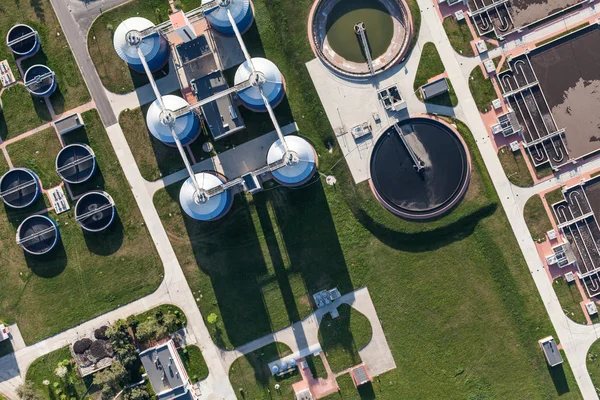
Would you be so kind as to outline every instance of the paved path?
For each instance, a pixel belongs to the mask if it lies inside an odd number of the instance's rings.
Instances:
[[[429,31],[437,47],[465,114],[465,121],[471,129],[504,209],[543,302],[553,324],[584,398],[593,400],[598,398],[586,367],[586,358],[589,347],[599,336],[600,330],[598,324],[591,326],[578,325],[565,316],[545,271],[523,217],[521,202],[516,200],[516,195],[503,170],[471,94],[456,54],[451,47],[441,22],[431,0],[418,0],[422,13],[422,27]]]
[[[261,348],[276,341],[281,342],[289,346],[293,354],[293,358],[303,357],[320,348],[318,337],[318,328],[323,317],[341,304],[347,304],[366,316],[370,322],[372,330],[372,337],[370,342],[363,348],[358,351],[360,356],[371,376],[376,376],[397,367],[389,347],[378,316],[367,288],[364,287],[346,294],[329,305],[319,309],[301,321],[295,323],[288,327],[238,347],[231,351],[221,351],[222,362],[228,369],[238,357]]]

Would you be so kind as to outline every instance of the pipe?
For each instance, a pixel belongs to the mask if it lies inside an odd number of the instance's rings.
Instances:
[[[230,22],[232,26],[236,37],[247,61],[250,67],[253,74],[256,72],[254,65],[250,56],[243,40],[239,31],[236,23],[229,9],[228,8],[227,13]]]
[[[277,120],[272,108],[261,86],[260,89],[261,96],[266,107],[269,115],[272,121],[280,141],[283,147],[286,154],[289,152],[289,148]]]

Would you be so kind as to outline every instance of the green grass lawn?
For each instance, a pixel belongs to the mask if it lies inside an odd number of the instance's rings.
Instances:
[[[271,373],[268,367],[269,363],[287,355],[291,354],[289,347],[281,343],[272,343],[246,355],[236,360],[232,365],[229,371],[229,378],[239,400],[279,398],[292,398],[294,393],[291,385],[302,379],[296,368],[294,373],[281,378],[275,378]],[[273,388],[277,382],[280,386],[279,392]]]
[[[123,111],[119,117],[119,121],[137,164],[143,178],[149,181],[154,181],[179,170],[185,167],[178,151],[176,147],[166,145],[154,137],[147,128],[145,117],[149,104],[140,108]]]
[[[351,374],[347,373],[342,375],[338,376],[336,380],[339,388],[339,392],[331,394],[321,399],[322,400],[360,400],[372,399],[376,398],[366,391],[361,389],[360,393],[354,384]],[[367,385],[371,388],[373,386]]]
[[[552,229],[552,226],[549,218],[540,196],[538,195],[533,195],[526,203],[524,207],[524,218],[530,233],[533,239],[538,242],[542,242],[546,240],[546,233]]]
[[[472,70],[469,80],[469,87],[479,111],[485,113],[491,110],[491,102],[498,97],[492,84],[491,80],[485,77],[480,67],[478,66]]]
[[[372,336],[372,329],[368,319],[350,306],[346,304],[343,304],[338,307],[339,317],[332,319],[330,314],[325,315],[319,327],[319,341],[333,372],[337,373],[358,364],[362,362],[358,351],[368,344]]]
[[[131,317],[136,323],[140,323],[150,317],[155,317],[158,315],[168,313],[173,313],[177,318],[179,322],[177,328],[180,329],[187,325],[187,317],[179,307],[169,304],[163,304],[149,310]]]
[[[50,127],[33,135],[29,136],[7,146],[7,151],[12,162],[15,167],[29,168],[35,172],[42,182],[42,186],[46,189],[59,185],[62,181],[56,170],[56,157],[62,148],[62,146],[53,127]]]
[[[115,52],[112,38],[114,32],[122,21],[128,18],[137,16],[145,18],[156,24],[169,20],[169,5],[168,0],[134,0],[103,13],[94,23],[90,29],[87,40],[89,52],[104,86],[110,91],[116,93],[126,93],[149,82],[146,75],[132,71],[128,66]],[[184,12],[200,6],[200,1],[195,0],[182,1]],[[153,74],[155,79],[159,79],[168,73],[168,66]]]
[[[30,344],[150,293],[156,289],[162,278],[162,266],[114,152],[111,144],[96,111],[89,111],[82,115],[87,128],[66,135],[69,140],[88,142],[97,156],[98,170],[92,180],[84,184],[71,186],[77,194],[97,188],[106,190],[115,199],[118,217],[106,232],[94,234],[84,234],[74,219],[73,210],[58,216],[50,212],[51,217],[57,219],[62,241],[53,252],[46,256],[26,256],[14,240],[16,227],[25,217],[45,206],[42,201],[26,210],[18,211],[0,207],[0,244],[6,262],[0,270],[0,320],[17,321],[26,343]]]
[[[66,394],[68,398],[82,398],[87,392],[87,387],[83,379],[78,376],[74,365],[69,366],[67,375],[61,380],[54,372],[57,367],[59,362],[66,360],[71,360],[71,356],[68,345],[60,349],[47,354],[35,360],[29,367],[26,373],[25,380],[33,382],[35,388],[44,398],[51,399],[55,399],[59,398],[61,394]],[[61,393],[56,395],[54,384],[57,383]],[[43,384],[43,380],[48,380],[51,384],[47,386]],[[87,385],[91,385],[91,379],[88,379]]]
[[[527,166],[525,159],[520,151],[512,152],[506,145],[498,150],[498,156],[505,173],[511,183],[521,187],[528,187],[533,185],[533,180]]]
[[[556,278],[553,283],[553,287],[556,293],[560,303],[567,316],[577,323],[583,324],[587,323],[584,313],[580,305],[580,303],[583,299],[575,283],[574,282],[568,283],[562,278]]]
[[[321,378],[326,379],[328,376],[328,374],[324,364],[320,356],[316,356],[312,354],[305,357],[306,362],[310,370],[312,375],[314,379]]]
[[[5,156],[3,152],[0,151],[0,176],[7,172],[9,169],[9,165]]]
[[[453,15],[446,17],[443,21],[443,25],[451,45],[456,52],[464,56],[471,57],[475,55],[470,44],[470,42],[474,39],[465,20],[460,21],[456,21],[456,19]]]
[[[1,98],[2,104],[0,111],[0,139],[4,140],[9,139],[51,121],[51,116],[45,104],[43,99],[32,97],[24,86],[20,85],[16,85],[3,91]]]
[[[56,74],[58,86],[57,92],[50,97],[51,102],[56,113],[60,113],[90,101],[90,96],[60,25],[49,0],[34,0],[26,2],[19,0],[4,0],[1,5],[0,20],[0,37],[5,38],[11,27],[16,23],[26,24],[38,31],[41,43],[40,51],[33,57],[22,61],[23,73],[30,66],[34,64],[44,64],[51,68]],[[7,59],[15,76],[20,79],[13,54],[7,46],[3,44],[0,48],[0,60]],[[16,123],[6,116],[9,126]],[[6,105],[4,95],[2,104]],[[20,119],[19,115],[14,119]]]
[[[565,199],[562,193],[562,187],[556,189],[545,194],[544,196],[549,206],[551,206],[556,203],[561,201]]]
[[[188,375],[192,383],[198,382],[208,377],[209,371],[205,361],[203,357],[199,347],[194,345],[189,345],[183,349],[179,349],[179,354],[181,358]]]
[[[416,91],[430,79],[441,74],[445,71],[443,63],[435,46],[432,42],[427,42],[423,47],[421,56],[415,78],[414,85],[414,90]],[[443,106],[454,107],[458,104],[458,98],[457,98],[451,83],[448,78],[449,90],[448,92],[427,100],[426,103],[429,103]]]
[[[593,383],[595,387],[600,387],[600,340],[593,343],[588,352],[587,361],[587,368]]]
[[[450,214],[429,223],[406,222],[390,214],[374,199],[366,182],[355,186],[338,147],[329,155],[325,144],[336,142],[304,64],[314,58],[306,35],[306,17],[313,1],[255,0],[254,4],[258,30],[266,56],[280,67],[286,79],[289,105],[303,135],[310,139],[320,155],[319,171],[336,176],[338,183],[334,188],[318,182],[299,190],[279,188],[260,193],[251,200],[237,195],[231,212],[220,221],[204,224],[184,219],[177,201],[178,184],[156,194],[154,200],[190,285],[205,317],[213,312],[218,316],[216,324],[207,324],[212,337],[222,348],[244,343],[311,312],[309,295],[317,290],[337,286],[342,293],[368,286],[398,367],[373,384],[378,399],[398,399],[398,393],[407,393],[412,398],[441,398],[446,399],[487,398],[580,398],[576,384],[566,366],[563,380],[552,379],[536,340],[555,334],[522,256],[515,248],[519,248],[469,131],[461,123],[457,126],[470,147],[473,164],[473,175],[467,195]],[[264,376],[264,365],[253,370],[247,359],[239,360],[248,366],[244,381],[230,373],[234,390],[258,386],[264,391],[246,398],[268,398],[265,387],[274,387]]]
[[[554,172],[551,167],[549,163],[547,163],[540,166],[534,167],[537,179],[540,180],[554,174]]]

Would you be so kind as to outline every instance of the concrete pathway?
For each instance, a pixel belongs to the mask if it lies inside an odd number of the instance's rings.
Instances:
[[[389,347],[379,319],[367,288],[364,287],[346,294],[329,305],[319,309],[301,321],[297,322],[286,328],[253,341],[229,351],[220,350],[223,364],[229,368],[237,358],[274,342],[281,342],[289,346],[295,358],[303,357],[315,351],[312,349],[320,349],[318,337],[318,328],[323,317],[341,304],[348,304],[368,318],[372,329],[372,337],[370,342],[363,348],[358,351],[371,376],[376,376],[395,368],[396,366],[393,356]]]

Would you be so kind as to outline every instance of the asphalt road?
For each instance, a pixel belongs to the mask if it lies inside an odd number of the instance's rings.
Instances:
[[[68,41],[73,53],[82,73],[84,79],[97,108],[101,118],[105,126],[111,126],[117,123],[117,118],[112,109],[104,88],[98,75],[87,49],[87,32],[93,21],[102,11],[126,2],[126,0],[99,0],[85,3],[79,0],[50,0]]]

